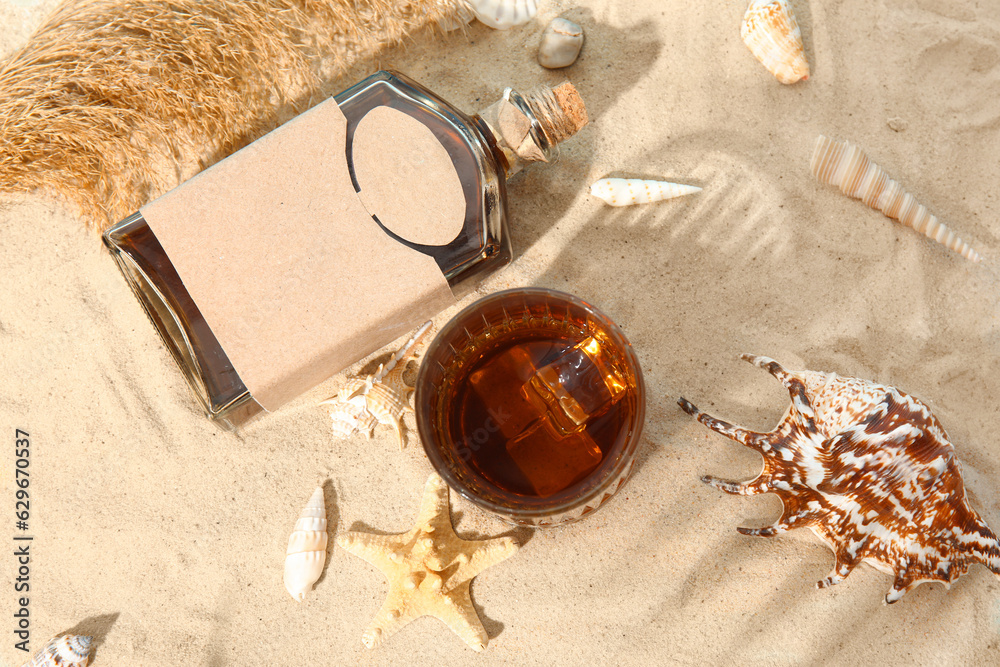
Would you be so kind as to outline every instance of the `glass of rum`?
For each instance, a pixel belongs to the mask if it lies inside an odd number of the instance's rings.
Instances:
[[[629,477],[639,447],[645,412],[645,390],[639,362],[621,329],[598,309],[572,295],[547,289],[525,288],[497,292],[468,306],[443,327],[428,347],[417,378],[415,402],[418,429],[430,462],[453,489],[473,503],[516,524],[544,526],[576,521],[597,509],[617,491]]]

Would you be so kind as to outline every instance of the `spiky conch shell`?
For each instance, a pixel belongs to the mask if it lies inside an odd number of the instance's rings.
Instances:
[[[72,635],[61,635],[50,640],[32,659],[25,663],[22,667],[87,667],[90,657],[92,638],[88,636]]]
[[[809,78],[809,64],[806,58],[800,29],[793,13],[786,0],[753,0],[745,13],[741,30],[742,39],[753,55],[783,84],[790,84]]]
[[[654,180],[611,178],[604,178],[591,185],[590,194],[601,199],[611,206],[619,207],[628,205],[650,203],[678,197],[701,191],[701,187]]]
[[[337,437],[345,438],[360,430],[370,437],[377,423],[394,427],[401,451],[405,444],[402,420],[403,412],[412,411],[408,399],[413,389],[405,383],[403,376],[408,360],[415,355],[418,343],[431,328],[432,322],[427,320],[414,334],[385,364],[381,365],[375,373],[364,378],[350,378],[336,395],[319,403],[332,405],[331,415],[333,431]]]
[[[478,20],[495,29],[503,30],[526,23],[534,17],[538,9],[538,0],[465,0],[468,6],[473,12]]]
[[[322,487],[317,487],[299,517],[289,538],[284,567],[284,582],[286,589],[294,599],[301,602],[321,575],[325,563],[328,540],[326,512]]]
[[[769,537],[797,528],[809,528],[835,553],[835,569],[816,585],[821,589],[842,582],[861,561],[896,577],[884,601],[892,604],[921,583],[940,582],[947,587],[977,562],[1000,576],[1000,542],[967,501],[960,465],[943,428],[925,404],[897,389],[860,379],[812,371],[787,371],[770,358],[743,355],[743,359],[772,373],[789,391],[792,403],[781,422],[769,433],[754,433],[705,414],[681,397],[681,408],[709,428],[761,453],[764,467],[758,478],[743,483],[704,476],[702,481],[726,493],[744,495],[775,493],[784,506],[779,520],[766,528],[737,528],[743,535]]]
[[[981,256],[951,230],[920,204],[880,167],[869,159],[859,148],[848,142],[835,141],[820,134],[816,142],[810,165],[812,175],[825,184],[838,186],[845,195],[861,200],[869,206],[936,241],[974,262],[981,262]]]

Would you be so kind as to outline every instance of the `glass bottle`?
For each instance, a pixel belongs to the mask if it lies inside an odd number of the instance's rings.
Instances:
[[[333,97],[347,121],[346,158],[355,190],[360,191],[354,173],[351,151],[354,129],[370,110],[383,105],[401,111],[423,124],[446,149],[459,176],[467,207],[462,233],[445,245],[420,245],[397,236],[373,215],[374,220],[392,239],[434,259],[456,298],[464,296],[488,275],[508,264],[513,256],[509,236],[505,181],[530,161],[546,161],[555,145],[573,134],[587,123],[586,111],[575,89],[569,82],[525,96],[507,88],[498,102],[471,118],[420,85],[396,72],[380,71]],[[105,232],[104,239],[134,292],[210,417],[232,429],[263,410],[247,389],[141,212],[136,212]],[[331,375],[341,368],[330,368]]]

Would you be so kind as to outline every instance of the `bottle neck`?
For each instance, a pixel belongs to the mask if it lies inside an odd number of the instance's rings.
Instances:
[[[478,117],[483,120],[492,134],[496,145],[506,162],[506,175],[508,179],[529,163],[538,161],[547,162],[557,144],[572,135],[587,123],[586,111],[578,94],[571,84],[565,83],[553,89],[546,88],[529,95],[522,95],[510,88],[506,88],[501,99],[481,112]]]

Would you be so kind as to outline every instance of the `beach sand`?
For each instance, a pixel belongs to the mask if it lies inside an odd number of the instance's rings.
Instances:
[[[235,435],[208,422],[107,251],[71,209],[42,195],[5,196],[0,207],[0,425],[3,429],[0,601],[0,660],[16,667],[27,657],[15,648],[14,429],[31,437],[30,645],[33,652],[58,632],[96,635],[95,665],[287,665],[872,664],[983,665],[1000,663],[1000,579],[979,565],[951,586],[921,585],[891,607],[881,602],[893,578],[864,564],[833,589],[814,588],[833,566],[832,552],[806,529],[767,539],[742,536],[735,527],[770,525],[782,510],[776,496],[731,497],[699,482],[701,474],[748,480],[760,472],[760,456],[696,423],[675,404],[682,395],[710,413],[756,430],[772,429],[790,403],[781,384],[737,356],[746,352],[774,357],[789,368],[831,371],[898,387],[928,403],[954,442],[972,504],[994,529],[1000,529],[1000,377],[998,299],[1000,140],[1000,4],[967,0],[794,1],[813,73],[807,82],[783,87],[754,59],[739,38],[743,2],[546,0],[534,22],[502,33],[474,23],[466,36],[421,37],[353,70],[354,81],[382,66],[404,72],[470,113],[488,104],[508,85],[521,89],[571,79],[587,103],[592,123],[562,147],[552,165],[533,165],[508,183],[516,261],[434,322],[438,327],[475,298],[503,288],[534,285],[568,291],[594,303],[623,327],[641,361],[649,396],[642,452],[631,480],[607,506],[579,523],[547,530],[514,529],[452,495],[454,527],[466,539],[513,534],[525,543],[515,556],[481,573],[471,585],[474,602],[491,639],[480,656],[434,617],[416,620],[372,652],[359,640],[388,590],[377,569],[334,545],[340,531],[403,532],[411,528],[430,468],[407,415],[408,446],[400,453],[391,428],[337,442],[320,401],[337,391],[342,373]],[[818,134],[854,142],[986,258],[977,265],[811,178],[808,161]],[[284,549],[295,520],[316,484],[325,484],[331,537],[325,574],[305,602],[295,603],[281,585]],[[590,182],[608,176],[659,178],[702,186],[699,194],[650,206],[613,209],[587,194]],[[556,15],[573,19],[587,32],[580,61],[563,71],[545,71],[534,61],[539,35]],[[7,54],[23,42],[55,2],[0,2],[0,49]]]

